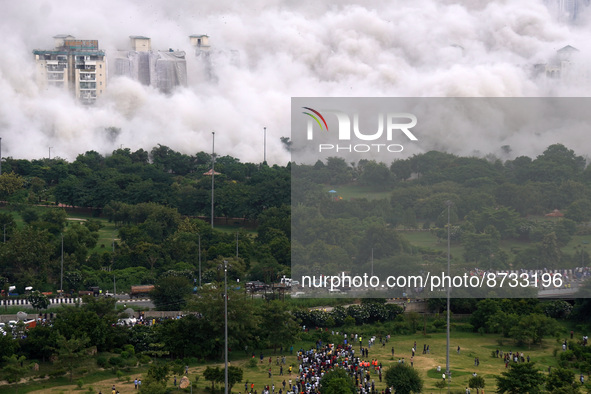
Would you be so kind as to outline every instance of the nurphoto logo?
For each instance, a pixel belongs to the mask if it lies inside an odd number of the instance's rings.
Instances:
[[[315,124],[317,124],[321,131],[329,132],[328,124],[323,114],[327,115],[331,114],[335,116],[338,126],[338,131],[336,136],[339,141],[349,141],[353,140],[379,142],[377,141],[391,142],[402,133],[411,141],[418,141],[417,137],[410,131],[417,123],[417,118],[414,114],[408,113],[388,113],[384,116],[383,112],[377,114],[377,131],[361,130],[360,125],[360,117],[358,113],[353,113],[352,116],[342,111],[332,110],[321,110],[322,112],[309,107],[301,107],[308,111],[302,113],[310,117],[307,121],[307,140],[313,140]],[[341,151],[362,153],[373,151],[377,152],[386,151],[395,153],[403,151],[403,146],[399,144],[375,143],[369,144],[365,143],[359,144],[344,144],[322,143],[318,145],[318,152],[331,151],[337,152]]]

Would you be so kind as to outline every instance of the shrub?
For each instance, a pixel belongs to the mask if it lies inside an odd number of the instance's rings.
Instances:
[[[433,324],[437,329],[445,328],[446,324],[446,321],[443,319],[438,319],[434,321]]]
[[[124,359],[118,356],[114,356],[114,357],[109,358],[109,363],[111,366],[118,367],[122,366],[124,363]]]
[[[248,362],[247,365],[249,368],[255,368],[257,367],[257,363],[256,358],[252,357],[251,357]]]
[[[79,379],[76,384],[77,384],[78,388],[81,389],[83,387],[84,383],[85,382],[81,379]]]
[[[50,373],[49,372],[49,377],[60,377],[66,374],[67,372],[65,369],[61,368],[62,369],[58,369]]]

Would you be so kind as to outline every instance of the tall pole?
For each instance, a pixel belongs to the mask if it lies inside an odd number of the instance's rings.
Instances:
[[[451,283],[448,283],[447,292],[447,316],[446,337],[447,341],[446,346],[446,375],[448,383],[448,391],[449,393],[450,371],[450,297]],[[447,201],[448,226],[447,231],[447,274],[449,278],[450,272],[450,211],[451,201]]]
[[[371,275],[373,278],[373,248],[371,248]]]
[[[49,151],[48,155],[48,159],[51,160],[51,148],[53,147],[49,147],[48,149]]]
[[[225,313],[224,311],[225,321],[225,362],[225,394],[228,394],[228,316],[227,303],[228,297],[227,290],[228,292],[227,285],[227,273],[228,261],[224,259],[224,307]]]
[[[113,274],[114,290],[113,292],[114,296],[115,298],[116,296],[116,283],[115,274]],[[114,251],[115,253],[115,248],[114,237],[113,239],[112,247],[113,251],[113,261],[114,263],[115,256]]]
[[[211,227],[213,230],[214,226],[214,180],[215,172],[214,168],[215,162],[215,132],[212,132],[212,172],[211,177],[212,175],[211,196]]]
[[[1,171],[1,163],[2,159],[1,148],[1,137],[0,140],[0,176],[2,172]]]
[[[199,233],[198,236],[198,251],[199,269],[199,286],[200,288],[202,284],[201,265],[201,237]]]
[[[264,159],[263,164],[267,163],[266,162],[266,127],[264,127]]]
[[[63,270],[64,260],[63,233],[61,235],[61,265],[60,284],[60,297],[63,297]]]

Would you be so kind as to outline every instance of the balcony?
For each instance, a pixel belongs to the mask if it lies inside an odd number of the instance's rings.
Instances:
[[[95,81],[96,76],[95,74],[85,73],[80,73],[80,81]]]
[[[58,72],[63,73],[65,68],[66,68],[66,65],[48,65],[47,67],[47,71],[50,72]]]
[[[81,92],[79,99],[84,104],[92,104],[95,102],[96,98],[96,92]]]
[[[64,74],[63,72],[59,73],[55,72],[57,73],[51,73],[47,74],[47,79],[50,81],[63,81],[64,79]]]
[[[76,65],[76,69],[80,70],[84,70],[86,72],[95,72],[96,68],[94,65]]]
[[[81,90],[86,89],[96,90],[96,82],[80,82],[79,86]]]

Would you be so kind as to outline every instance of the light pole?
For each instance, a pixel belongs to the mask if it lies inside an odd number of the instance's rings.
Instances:
[[[228,394],[228,317],[227,302],[228,298],[227,277],[228,261],[224,259],[224,315],[225,319],[224,326],[225,348],[225,394]]]
[[[115,298],[116,296],[116,280],[114,272],[114,268],[113,271],[113,275],[114,290],[113,292]],[[115,242],[114,244],[115,239],[113,238],[112,246],[113,256],[113,264],[115,261]],[[116,308],[116,305],[115,306]]]
[[[0,140],[0,176],[2,172],[1,171],[1,163],[2,159],[1,148],[1,137]]]
[[[451,379],[450,374],[450,297],[451,283],[448,283],[447,292],[447,314],[446,337],[447,340],[446,345],[446,373],[448,384],[448,393],[449,391],[449,383]],[[452,202],[448,200],[447,202],[446,200],[448,221],[447,232],[447,274],[449,278],[450,272],[450,232],[450,209]]]
[[[263,164],[266,164],[266,127],[264,127],[264,159]]]
[[[214,226],[214,180],[215,172],[214,168],[215,162],[215,132],[212,132],[212,167],[211,172],[212,170],[211,177],[212,175],[211,196],[211,227],[213,230]]]
[[[48,159],[51,160],[51,151],[52,147],[50,147],[48,148],[49,152],[48,155]]]
[[[202,285],[201,265],[201,237],[199,233],[198,236],[198,253],[199,271],[199,287],[203,286]]]
[[[60,297],[63,297],[63,270],[64,260],[63,233],[61,235],[61,265],[60,284]]]

